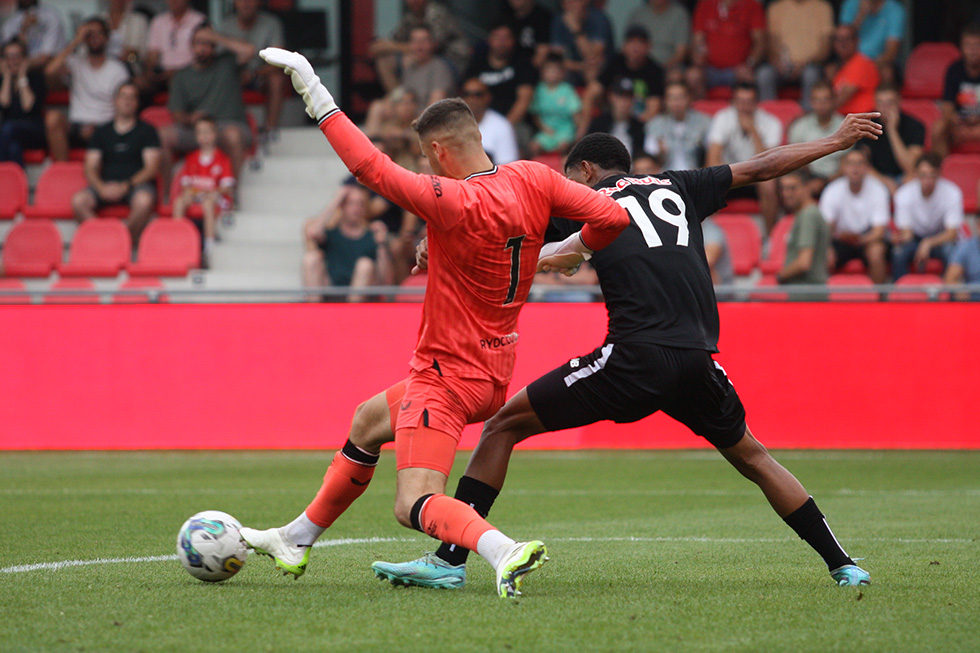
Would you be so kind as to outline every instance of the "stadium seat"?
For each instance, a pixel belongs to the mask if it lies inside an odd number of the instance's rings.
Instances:
[[[46,295],[42,303],[49,304],[96,304],[100,303],[100,297],[95,291],[95,287],[93,283],[90,279],[82,278],[71,278],[67,279],[60,279],[51,285],[50,290],[56,291],[60,290],[69,291],[93,291],[84,293],[58,296],[54,295]]]
[[[62,238],[58,229],[51,220],[21,221],[13,226],[4,243],[2,255],[4,274],[9,277],[47,277],[62,260],[63,250]]]
[[[129,231],[123,223],[115,219],[95,218],[84,221],[75,232],[71,245],[68,262],[59,266],[58,270],[62,277],[115,277],[130,260],[132,245]]]
[[[173,207],[176,199],[182,190],[182,188],[178,182],[184,164],[182,162],[174,172],[167,204],[159,204],[157,208],[158,215],[162,217],[169,217],[173,215]],[[203,220],[203,207],[199,204],[193,204],[187,207],[184,217],[195,220]],[[162,180],[158,177],[158,196],[162,198]]]
[[[70,92],[67,90],[52,90],[47,92],[45,99],[45,104],[48,106],[68,106],[70,102]]]
[[[932,129],[936,122],[940,119],[942,114],[937,101],[929,99],[902,99],[900,105],[901,111],[918,120],[925,126],[925,134],[924,149],[927,151],[931,150],[931,145]]]
[[[750,274],[757,266],[760,258],[761,248],[761,235],[754,219],[747,215],[727,214],[714,216],[714,221],[724,231],[732,261],[735,274],[741,276]]]
[[[563,163],[565,158],[562,154],[550,153],[548,154],[541,154],[534,157],[533,160],[544,164],[561,173],[563,173]]]
[[[25,165],[38,165],[43,163],[47,157],[47,149],[36,148],[34,149],[27,149],[23,150],[23,160]]]
[[[728,100],[722,99],[704,99],[700,100],[697,100],[692,103],[692,108],[710,117],[719,111],[727,107],[731,104]]]
[[[763,275],[755,285],[755,290],[748,295],[752,301],[787,301],[789,297],[788,293],[768,289],[774,289],[780,287],[775,275]]]
[[[851,259],[837,272],[841,274],[857,274],[862,275],[867,274],[867,269],[863,261],[859,259]]]
[[[408,288],[412,287],[416,288],[420,287],[425,288],[427,280],[427,273],[421,273],[417,275],[411,275],[404,280],[399,287]],[[422,302],[424,298],[424,293],[417,294],[413,293],[401,293],[394,296],[395,301],[407,303],[418,302]]]
[[[862,274],[845,274],[841,273],[832,275],[828,279],[827,286],[873,287],[874,283],[869,276]],[[879,299],[878,293],[873,291],[865,292],[854,291],[856,292],[830,292],[827,298],[831,301],[850,301],[873,302]]]
[[[749,197],[741,197],[728,199],[726,206],[719,210],[718,214],[756,214],[760,212],[760,206],[757,199]]]
[[[99,207],[97,210],[97,216],[101,218],[106,218],[125,219],[129,217],[130,212],[130,208],[128,204],[118,204]]]
[[[794,223],[794,216],[788,215],[780,219],[773,228],[769,236],[769,249],[767,257],[760,261],[759,267],[764,275],[774,275],[784,266],[788,240],[791,231]]]
[[[895,283],[896,286],[909,287],[942,286],[943,282],[942,278],[936,274],[917,274],[911,273],[900,277]],[[894,291],[888,294],[889,301],[930,301],[935,298],[925,289],[921,292],[902,292]],[[939,293],[934,297],[941,300],[946,300],[950,297],[948,293]]]
[[[133,292],[131,293],[121,293],[113,295],[112,299],[112,303],[118,304],[145,303],[169,303],[169,296],[161,292],[155,292],[152,301],[150,292],[145,292],[137,293]],[[147,291],[164,291],[165,287],[159,278],[152,277],[139,277],[126,280],[120,285],[119,290],[124,291],[146,290]]]
[[[943,162],[941,172],[942,176],[956,183],[963,193],[964,211],[968,214],[976,213],[978,208],[977,183],[980,178],[980,155],[970,154],[951,154]]]
[[[73,148],[69,150],[68,157],[69,162],[84,162],[85,155],[87,150],[84,148]]]
[[[173,119],[169,110],[164,106],[149,106],[140,112],[140,118],[158,130],[163,127],[173,124]]]
[[[904,83],[901,95],[906,98],[913,98],[938,99],[942,97],[944,89],[945,73],[949,65],[961,57],[960,51],[954,44],[946,42],[925,42],[916,46],[909,55],[905,65],[904,76]]]
[[[787,142],[788,131],[790,124],[805,113],[798,102],[791,100],[784,100],[780,99],[763,101],[758,104],[760,108],[778,118],[781,122],[783,126],[783,143]]]
[[[12,219],[19,213],[27,203],[28,195],[28,182],[24,169],[15,163],[9,162],[0,162],[0,212],[0,219]]]
[[[140,238],[136,262],[127,266],[130,276],[148,276],[161,277],[186,276],[191,269],[200,266],[201,246],[199,230],[188,219],[158,218],[150,222]]]
[[[729,86],[718,86],[707,89],[707,99],[716,100],[723,100],[727,101],[731,99],[733,95],[733,89]]]
[[[40,176],[35,191],[34,204],[24,207],[24,217],[31,218],[69,219],[73,217],[71,199],[75,192],[86,187],[87,183],[81,162],[53,162]]]
[[[26,294],[7,294],[8,292],[17,291],[27,291],[26,286],[22,280],[13,278],[0,278],[0,304],[31,304],[31,297]]]

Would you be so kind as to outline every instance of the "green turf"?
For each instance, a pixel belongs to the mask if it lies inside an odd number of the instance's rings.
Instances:
[[[276,575],[268,558],[252,557],[237,576],[223,584],[194,581],[175,561],[133,562],[14,572],[9,568],[41,562],[172,555],[177,528],[191,513],[206,509],[226,510],[251,526],[268,527],[292,518],[317,490],[329,453],[140,453],[4,454],[0,460],[0,650],[207,650],[264,651],[520,650],[899,651],[975,651],[980,644],[980,452],[776,452],[813,493],[845,548],[871,572],[874,585],[861,589],[835,587],[818,557],[771,512],[760,493],[711,451],[691,452],[519,453],[490,521],[518,539],[542,538],[548,545],[553,561],[527,579],[519,605],[503,602],[494,594],[492,570],[480,559],[471,560],[467,587],[460,591],[395,588],[375,579],[368,566],[375,559],[404,560],[433,548],[430,539],[399,526],[392,517],[393,456],[385,453],[371,488],[324,538],[356,542],[315,549],[309,571],[298,582]]]

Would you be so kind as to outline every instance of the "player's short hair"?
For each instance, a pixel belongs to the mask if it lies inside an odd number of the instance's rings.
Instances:
[[[436,102],[425,109],[419,117],[412,123],[412,127],[419,137],[423,138],[435,132],[440,131],[455,133],[468,128],[474,128],[478,130],[478,124],[469,106],[461,98],[448,98]]]
[[[615,137],[607,133],[593,133],[585,136],[572,147],[564,164],[564,170],[567,171],[577,166],[583,161],[588,161],[606,170],[628,172],[632,167],[632,159],[624,144]]]
[[[919,156],[916,162],[916,169],[923,163],[926,163],[936,170],[941,170],[943,158],[940,155],[934,152],[926,152]]]

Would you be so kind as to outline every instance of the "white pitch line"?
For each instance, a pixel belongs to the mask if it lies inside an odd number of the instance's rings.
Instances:
[[[613,543],[617,542],[638,543],[698,543],[721,544],[764,544],[797,542],[794,538],[744,538],[674,537],[581,537],[547,538],[549,542],[590,543]],[[177,561],[177,554],[157,556],[108,558],[100,558],[88,560],[70,560],[5,567],[0,569],[0,573],[11,574],[38,571],[56,571],[73,567],[127,563],[135,563]],[[866,542],[908,544],[973,544],[978,540],[966,538],[848,538],[849,542],[861,541]],[[415,538],[391,538],[374,537],[370,538],[346,538],[320,541],[312,545],[316,548],[381,543],[422,543],[426,540]]]

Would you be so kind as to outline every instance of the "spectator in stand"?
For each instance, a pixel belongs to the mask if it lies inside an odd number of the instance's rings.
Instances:
[[[513,162],[519,158],[517,139],[514,129],[510,122],[503,116],[489,107],[492,100],[489,88],[478,78],[474,77],[465,81],[462,88],[461,97],[474,114],[481,133],[483,146],[493,163],[499,165]]]
[[[80,25],[73,40],[46,65],[45,73],[49,79],[64,79],[67,74],[70,93],[68,116],[59,111],[48,111],[45,115],[46,135],[51,158],[56,161],[67,161],[69,147],[87,147],[96,128],[113,120],[115,113],[114,98],[119,86],[130,79],[129,71],[123,63],[107,54],[108,28],[100,18],[93,18]]]
[[[502,6],[504,22],[510,25],[516,38],[518,51],[538,69],[542,63],[550,48],[552,17],[551,11],[539,5],[533,0],[509,0]]]
[[[655,156],[642,150],[638,155],[633,157],[633,164],[631,172],[634,174],[651,175],[659,174],[664,170],[661,161]]]
[[[666,87],[665,98],[666,112],[656,117],[646,125],[645,150],[650,153],[662,157],[664,168],[668,170],[687,170],[701,167],[705,154],[705,141],[710,122],[709,117],[691,107],[691,94],[685,82],[670,82]]]
[[[634,101],[634,84],[632,80],[624,78],[613,82],[607,94],[607,102],[608,108],[590,122],[586,133],[608,133],[616,137],[625,145],[631,156],[643,152],[645,136],[644,131],[644,124],[633,115]]]
[[[853,258],[863,260],[869,275],[876,284],[887,283],[887,247],[886,238],[890,215],[890,197],[886,185],[871,174],[870,157],[867,148],[859,145],[848,151],[842,162],[842,176],[826,185],[819,202],[819,208],[826,221],[832,226],[832,243],[833,257],[830,265],[837,271]]]
[[[980,284],[980,234],[967,239],[961,240],[954,249],[950,257],[944,276],[944,282],[949,285],[964,284]],[[955,294],[956,299],[963,301],[980,301],[980,292],[969,293],[965,292]]]
[[[854,27],[849,25],[840,25],[835,29],[833,42],[836,61],[828,67],[827,74],[828,79],[832,79],[836,97],[836,109],[841,114],[869,112],[874,108],[874,93],[880,81],[880,74],[874,62],[857,49],[857,33]]]
[[[419,97],[421,106],[427,106],[439,100],[452,96],[455,90],[456,82],[452,67],[443,57],[436,55],[437,44],[429,27],[421,26],[412,29],[409,40],[409,50],[402,58],[402,85]]]
[[[77,192],[71,199],[75,219],[81,221],[96,217],[98,209],[108,206],[127,205],[130,210],[127,225],[135,245],[150,219],[156,204],[156,178],[159,173],[161,156],[159,139],[155,128],[138,119],[139,103],[139,89],[133,82],[126,82],[117,89],[114,102],[115,112],[113,121],[96,129],[85,155],[84,170],[89,186]]]
[[[547,56],[541,70],[541,80],[537,85],[530,109],[531,114],[539,131],[533,138],[531,146],[533,154],[550,153],[564,153],[575,137],[576,125],[580,118],[581,100],[570,83],[566,82],[566,71],[564,59],[560,54],[552,53]]]
[[[788,237],[784,266],[776,275],[779,284],[825,284],[828,277],[828,264],[827,259],[831,241],[831,230],[808,188],[809,184],[805,172],[795,171],[783,176],[779,180],[784,209],[795,216],[793,226]]]
[[[729,247],[724,232],[710,216],[701,222],[703,235],[705,255],[710,269],[713,284],[717,286],[732,286],[735,282],[735,275]],[[721,300],[731,299],[730,294],[726,292],[724,297],[720,296],[717,298]]]
[[[712,166],[742,162],[765,150],[780,145],[783,137],[783,126],[779,119],[758,107],[758,93],[754,84],[740,83],[735,86],[731,105],[715,114],[708,129],[706,166]],[[738,189],[735,196],[756,194],[767,231],[774,225],[778,216],[778,194],[777,183],[775,179]]]
[[[242,84],[245,89],[259,91],[266,94],[264,132],[275,137],[278,129],[284,85],[287,78],[283,75],[281,70],[267,64],[258,57],[257,52],[267,47],[284,47],[283,27],[279,18],[273,14],[261,10],[262,0],[234,0],[234,14],[226,17],[218,31],[231,38],[251,43],[255,47],[256,54],[241,67]]]
[[[347,286],[354,292],[347,299],[352,302],[366,301],[367,297],[355,291],[375,284],[388,277],[389,263],[387,245],[387,231],[382,221],[368,221],[368,190],[362,187],[345,185],[321,216],[307,222],[304,226],[305,253],[303,264],[304,285],[308,287]]]
[[[883,127],[884,135],[877,140],[865,139],[864,143],[869,147],[873,171],[889,188],[890,193],[894,194],[900,185],[915,175],[919,159],[924,151],[925,129],[921,122],[905,113],[901,112],[899,90],[892,84],[886,83],[879,86],[875,96],[875,110],[882,113],[878,121]]]
[[[145,93],[151,95],[166,90],[173,76],[180,70],[192,64],[194,60],[192,38],[196,29],[206,21],[204,14],[190,8],[190,0],[167,0],[168,11],[155,16],[150,23],[145,72],[138,82]]]
[[[648,0],[630,14],[627,24],[627,33],[632,26],[639,26],[645,29],[652,44],[651,57],[665,71],[682,67],[687,59],[691,34],[691,25],[690,16],[686,8],[674,0]]]
[[[417,135],[412,126],[420,111],[418,100],[413,92],[403,87],[398,87],[382,100],[371,103],[364,128],[365,134],[373,140],[380,140],[383,144],[382,150],[401,166],[414,170],[418,158],[421,153]]]
[[[23,149],[42,148],[46,146],[43,112],[43,106],[46,95],[46,86],[43,73],[36,69],[30,69],[24,44],[17,38],[4,43],[0,60],[0,161],[11,161],[23,166]]]
[[[963,194],[957,184],[941,177],[941,158],[933,152],[919,156],[915,171],[916,178],[907,182],[899,188],[894,197],[895,213],[894,218],[896,230],[892,235],[892,242],[894,246],[892,272],[895,280],[908,273],[912,265],[921,270],[930,258],[940,260],[944,265],[948,262],[958,238],[958,231],[964,223]]]
[[[439,54],[451,64],[451,70],[454,77],[466,70],[470,54],[470,44],[449,11],[443,6],[430,0],[405,0],[402,18],[388,39],[376,39],[370,48],[383,87],[387,93],[404,82],[398,75],[399,63],[403,67],[402,57],[412,54],[415,47],[411,42],[413,31],[417,28],[426,27],[434,41],[433,54]]]
[[[705,89],[721,86],[732,86],[737,83],[755,83],[755,67],[765,60],[766,48],[766,28],[765,15],[761,4],[755,0],[699,0],[694,10],[692,44],[692,66],[688,71],[688,82],[696,98],[703,97]]]
[[[776,91],[779,85],[792,84],[801,86],[804,110],[809,111],[810,90],[823,76],[822,66],[829,56],[834,28],[833,9],[827,0],[778,0],[769,5],[766,13],[768,26],[768,62],[760,66],[757,72],[761,99],[766,100],[776,99]]]
[[[962,57],[950,65],[945,74],[945,83],[942,101],[942,119],[936,124],[932,146],[934,151],[945,157],[951,149],[968,142],[977,143],[980,139],[980,24],[973,23],[965,27],[962,33],[960,46]]]
[[[841,25],[852,25],[858,30],[859,50],[877,65],[883,80],[894,83],[897,63],[905,27],[905,8],[900,0],[844,0],[840,10],[839,21]]]
[[[580,89],[597,78],[613,48],[613,40],[611,24],[607,16],[600,10],[591,6],[589,0],[561,0],[561,11],[553,17],[550,40],[552,51],[560,51],[564,57],[569,83]]]
[[[788,130],[788,143],[809,142],[833,135],[845,118],[835,111],[834,89],[827,81],[818,81],[810,90],[810,103],[811,111],[793,122]],[[839,175],[840,163],[845,151],[840,151],[814,161],[808,166],[809,178],[807,182],[809,190],[814,197],[818,197],[827,183]]]
[[[487,86],[492,96],[490,108],[502,115],[516,128],[524,123],[537,81],[536,70],[531,62],[517,48],[513,29],[508,23],[502,23],[493,27],[487,36],[487,52],[472,59],[463,79],[477,78]]]
[[[131,0],[109,0],[107,11],[103,13],[102,17],[109,29],[109,36],[107,48],[108,54],[123,61],[134,75],[139,75],[143,73],[143,65],[146,55],[149,30],[149,21],[143,13],[132,9]]]
[[[221,35],[205,23],[197,27],[192,38],[194,62],[174,75],[171,82],[168,104],[174,123],[161,129],[165,188],[169,188],[169,177],[177,155],[189,152],[197,147],[193,125],[202,117],[208,116],[217,121],[219,146],[231,159],[234,178],[238,178],[251,138],[243,101],[238,67],[254,55],[254,47],[251,43]],[[224,49],[219,54],[218,46]]]
[[[66,39],[66,31],[59,12],[48,4],[39,5],[38,0],[17,0],[17,10],[4,21],[0,33],[0,42],[5,43],[15,38],[19,39],[26,47],[29,69],[44,69],[53,56],[65,47]]]
[[[645,29],[636,25],[627,30],[626,37],[620,52],[611,58],[597,81],[590,83],[585,94],[583,111],[585,116],[592,116],[593,107],[597,106],[607,91],[616,85],[625,82],[631,84],[634,103],[631,113],[642,123],[646,123],[660,113],[664,92],[664,71],[650,56],[650,41]]]
[[[200,205],[202,210],[204,238],[202,267],[208,269],[217,236],[217,221],[221,214],[231,208],[236,180],[229,157],[217,147],[217,125],[212,118],[205,116],[195,122],[195,138],[198,148],[187,156],[180,174],[175,181],[180,190],[173,207],[173,217],[182,219],[191,205]]]

